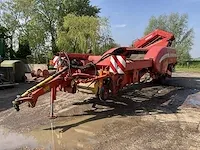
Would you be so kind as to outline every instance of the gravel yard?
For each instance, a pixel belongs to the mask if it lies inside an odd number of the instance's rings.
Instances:
[[[93,95],[79,92],[73,95],[65,93],[59,92],[55,104],[55,113],[58,117],[55,119],[49,119],[50,105],[49,107],[50,98],[50,94],[48,93],[40,97],[35,108],[30,108],[25,104],[21,105],[19,113],[12,108],[11,101],[15,99],[16,95],[21,93],[33,85],[31,84],[21,84],[13,88],[1,89],[0,94],[0,150],[31,149],[64,149],[77,150],[81,149],[88,150],[127,150],[160,150],[164,149],[175,150],[193,150],[200,149],[200,74],[196,73],[181,73],[173,73],[173,78],[168,79],[164,85],[157,85],[150,83],[146,83],[139,85],[135,85],[123,90],[119,96],[111,99],[104,103],[98,101]],[[96,103],[96,108],[91,107]]]

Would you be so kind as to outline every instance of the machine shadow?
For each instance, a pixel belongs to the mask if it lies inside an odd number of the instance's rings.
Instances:
[[[169,79],[168,78],[165,82],[165,85],[176,86],[187,88],[196,89],[200,89],[200,77],[174,77]]]
[[[179,108],[185,101],[189,95],[199,92],[200,88],[197,90],[188,90],[188,87],[181,85],[184,83],[178,84],[175,86],[170,86],[171,80],[178,80],[183,81],[181,80],[195,81],[199,79],[193,78],[176,78],[172,78],[168,80],[161,86],[157,84],[149,83],[140,84],[132,86],[122,90],[116,97],[113,97],[109,100],[105,102],[99,101],[98,99],[94,98],[89,99],[82,102],[74,103],[74,105],[85,105],[92,104],[94,109],[88,110],[81,114],[77,114],[72,116],[84,116],[88,115],[92,117],[70,125],[58,126],[54,127],[54,130],[58,129],[64,132],[73,127],[75,127],[88,122],[116,116],[120,116],[124,117],[129,116],[138,116],[158,114],[165,114],[178,113]],[[162,93],[162,90],[167,90],[167,92]],[[51,130],[51,128],[47,128],[46,130]],[[146,91],[142,89],[145,87]],[[68,117],[66,116],[59,116],[62,117]]]

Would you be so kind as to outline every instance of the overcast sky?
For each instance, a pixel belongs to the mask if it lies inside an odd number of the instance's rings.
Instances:
[[[163,14],[169,14],[172,12],[187,13],[189,16],[189,27],[194,28],[195,34],[194,44],[193,48],[191,52],[192,57],[200,57],[200,0],[152,0],[96,0],[91,0],[91,4],[98,5],[101,9],[101,16],[108,17],[111,25],[113,38],[120,44],[123,46],[129,46],[132,41],[143,36],[144,30],[148,23],[149,18],[153,15],[156,16]]]

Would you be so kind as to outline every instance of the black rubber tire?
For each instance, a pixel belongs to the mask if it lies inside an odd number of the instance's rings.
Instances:
[[[158,84],[164,84],[166,77],[162,76],[158,77],[157,79],[153,79],[153,83]]]
[[[98,97],[101,101],[106,101],[108,99],[109,95],[109,90],[107,88],[103,87],[102,86],[100,90],[99,88],[99,92]],[[105,92],[106,92],[106,93],[105,94]]]
[[[72,88],[72,93],[75,94],[77,89],[76,85],[75,84]]]

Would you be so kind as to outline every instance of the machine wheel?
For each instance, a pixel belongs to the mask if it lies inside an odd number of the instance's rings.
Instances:
[[[101,101],[104,101],[108,99],[109,95],[109,89],[104,86],[103,87],[102,86],[100,90],[99,88],[99,92],[98,97]]]
[[[27,78],[26,75],[22,76],[22,82],[24,82],[28,79]]]
[[[77,88],[75,84],[72,88],[72,93],[76,93]]]
[[[158,84],[163,84],[166,78],[165,76],[160,76],[155,79],[153,79],[153,83]]]
[[[76,93],[77,89],[77,86],[75,82],[74,81],[74,80],[71,81],[72,93]]]
[[[48,70],[43,70],[42,75],[43,73],[43,76],[45,79],[49,77],[50,75]]]
[[[42,70],[40,69],[37,70],[37,75],[35,76],[40,77],[42,76]]]

